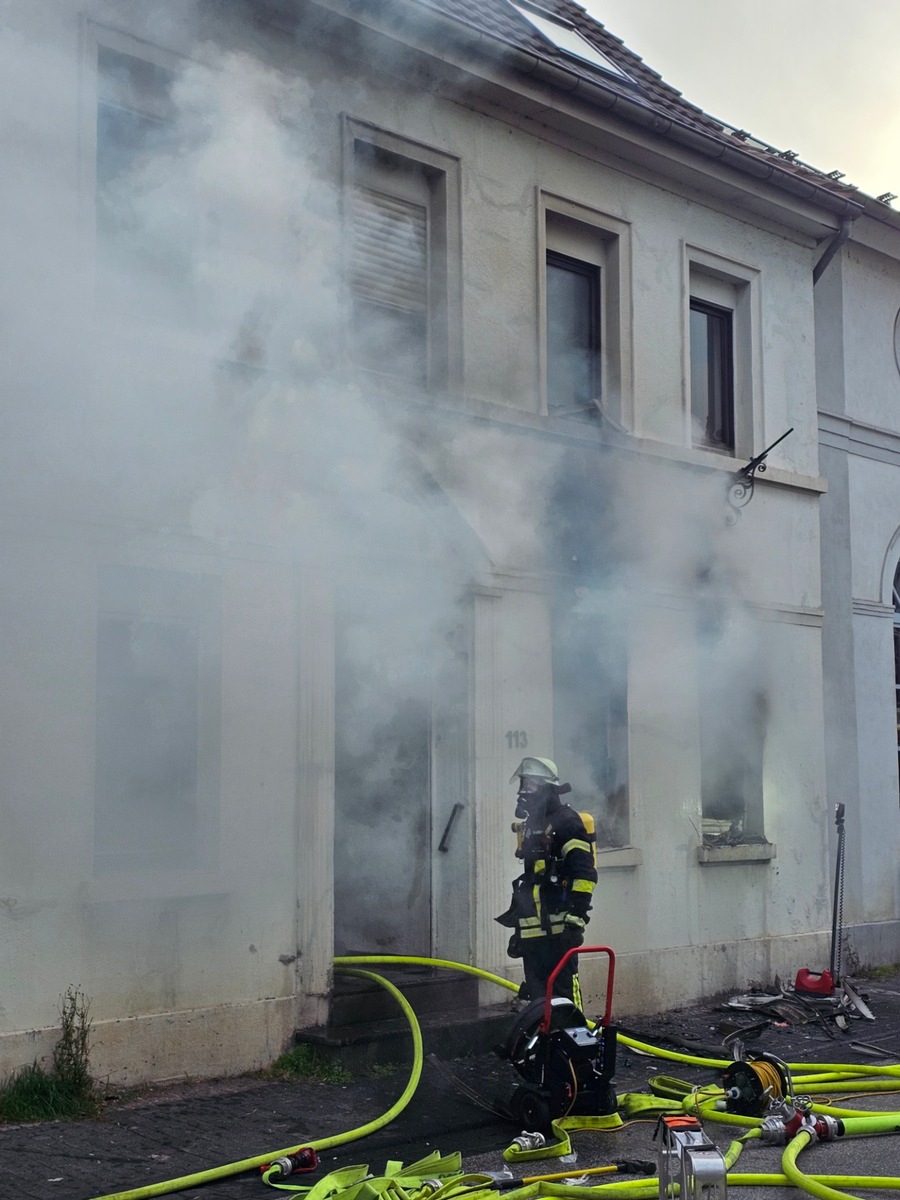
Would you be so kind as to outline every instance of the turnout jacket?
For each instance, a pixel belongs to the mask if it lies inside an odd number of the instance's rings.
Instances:
[[[512,902],[509,911],[497,919],[500,923],[517,929],[521,939],[531,939],[562,934],[568,916],[574,919],[569,923],[581,928],[587,920],[597,876],[591,843],[581,817],[577,811],[557,799],[550,801],[540,824],[528,817],[523,832],[521,849],[516,852],[523,861],[523,873],[513,884]]]

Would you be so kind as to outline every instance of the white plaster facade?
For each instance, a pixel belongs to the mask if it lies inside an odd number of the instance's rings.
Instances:
[[[860,693],[870,664],[890,662],[889,556],[897,553],[896,477],[878,456],[843,455],[849,427],[874,426],[895,455],[892,396],[865,348],[875,324],[851,295],[857,287],[880,317],[894,283],[883,254],[852,244],[813,290],[812,268],[838,227],[842,197],[809,182],[792,190],[616,116],[551,76],[527,75],[497,50],[450,38],[412,5],[357,6],[336,1],[258,6],[65,0],[44,13],[15,5],[3,47],[18,64],[3,101],[15,124],[2,297],[16,346],[4,369],[8,429],[2,473],[4,786],[0,795],[0,973],[9,981],[0,1010],[0,1075],[50,1050],[60,994],[75,985],[91,998],[96,1073],[122,1082],[234,1071],[271,1061],[298,1027],[326,1021],[336,934],[335,861],[383,862],[418,922],[407,943],[395,920],[379,944],[348,947],[453,957],[515,979],[496,914],[506,908],[513,860],[509,777],[525,748],[560,758],[569,731],[554,727],[553,601],[565,579],[547,499],[570,473],[589,481],[577,494],[576,526],[610,533],[615,571],[581,580],[580,603],[599,606],[627,648],[628,844],[602,848],[591,935],[618,952],[617,1010],[649,1010],[827,962],[831,913],[831,801],[860,774],[859,839],[851,835],[853,922],[895,930],[897,819],[888,674],[881,669],[877,726],[848,687],[830,717],[860,734],[826,762],[826,704],[837,704],[823,687],[818,391],[826,446],[846,487],[831,504],[853,531],[852,607],[842,598],[846,556],[824,554],[830,599],[843,622],[833,653],[852,656]],[[184,178],[228,201],[220,224],[198,234],[215,320],[142,320],[98,302],[94,260],[98,46],[189,75],[178,109],[194,121]],[[104,860],[105,812],[98,809],[98,626],[128,618],[128,588],[147,588],[139,619],[194,630],[203,666],[196,692],[196,823],[170,863],[129,842],[134,862]],[[345,371],[351,338],[341,271],[354,143],[414,161],[442,191],[431,217],[444,239],[442,375],[423,392]],[[406,641],[436,663],[414,677],[416,654],[394,656],[399,690],[413,679],[430,714],[429,784],[417,871],[393,861],[394,814],[376,807],[368,834],[335,811],[341,627],[379,653]],[[604,270],[604,401],[622,432],[605,436],[595,415],[546,415],[543,256],[560,228],[597,243]],[[759,780],[763,837],[736,846],[706,847],[702,839],[699,613],[711,604],[728,636],[718,682],[739,723],[748,692],[765,697]],[[693,271],[726,282],[742,296],[736,457],[691,446],[687,321]],[[729,525],[726,493],[736,470],[789,429],[739,520]],[[389,907],[384,897],[338,879],[361,915],[355,934]],[[261,357],[238,334],[260,295],[276,298],[260,319]],[[586,992],[597,1003],[606,985],[600,967],[584,964]],[[303,252],[286,260],[277,252],[286,227],[298,230]],[[355,595],[370,620],[341,626],[343,606]],[[445,852],[436,847],[456,803],[463,806]],[[816,348],[844,357],[841,381]],[[451,625],[457,656],[438,657]],[[580,793],[578,806],[598,810],[602,797]]]
[[[854,225],[849,240],[825,271],[816,288],[819,359],[820,434],[823,469],[829,477],[829,493],[823,505],[823,576],[826,586],[825,649],[829,795],[834,804],[846,804],[848,830],[844,910],[850,959],[892,961],[897,957],[898,851],[895,835],[898,807],[896,694],[893,585],[900,553],[900,376],[895,328],[900,300],[900,245],[895,222],[866,215]]]

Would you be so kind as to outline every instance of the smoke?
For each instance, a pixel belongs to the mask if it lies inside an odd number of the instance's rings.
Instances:
[[[597,814],[599,843],[616,846],[634,841],[629,817],[636,801],[630,786],[631,736],[636,730],[659,762],[687,736],[699,769],[694,782],[668,799],[683,815],[685,833],[729,841],[762,837],[762,768],[770,683],[761,629],[746,602],[747,580],[739,536],[726,518],[728,478],[637,455],[614,433],[600,452],[570,451],[561,465],[547,511],[546,540],[556,548],[557,589],[555,611],[554,680],[556,691],[556,754],[576,794]]]
[[[99,628],[72,633],[69,611],[89,594],[44,586],[65,572],[46,571],[10,590],[5,604],[15,629],[36,609],[59,637],[47,647],[48,691],[70,696],[96,656],[98,728],[71,728],[40,691],[28,691],[11,728],[32,717],[55,745],[98,737],[97,763],[83,770],[81,828],[89,827],[95,782],[97,835],[75,871],[217,866],[218,845],[242,849],[248,829],[282,817],[295,740],[293,677],[281,660],[293,634],[293,609],[248,587],[239,622],[220,578],[236,564],[258,563],[330,585],[336,598],[337,674],[338,903],[349,947],[428,950],[427,880],[422,875],[427,793],[436,754],[467,761],[470,587],[493,566],[556,579],[556,755],[583,803],[597,806],[605,841],[628,841],[628,727],[633,649],[655,600],[683,603],[694,615],[705,644],[709,708],[721,719],[710,735],[727,779],[749,720],[736,696],[765,694],[764,679],[735,692],[729,682],[759,660],[720,520],[724,505],[717,485],[604,452],[599,479],[595,458],[549,440],[520,441],[514,462],[504,431],[447,424],[359,381],[345,329],[345,251],[335,93],[224,44],[242,37],[270,46],[260,25],[211,33],[203,5],[187,5],[179,20],[136,4],[120,6],[151,42],[205,29],[187,59],[139,50],[116,35],[100,40],[98,96],[84,80],[78,108],[71,33],[35,5],[26,34],[9,27],[0,37],[0,71],[10,135],[3,177],[2,318],[8,346],[0,460],[10,512],[44,522],[54,549],[76,533],[101,563],[95,581]],[[262,962],[297,950],[284,942],[295,921],[288,878],[294,847],[284,835],[245,925]],[[209,900],[147,915],[165,928],[166,960],[202,949],[207,979],[230,994],[225,963],[213,964],[222,911]],[[238,829],[215,816],[223,727],[247,730],[241,782],[248,796]],[[108,993],[108,1006],[186,1002],[168,966],[158,995],[154,965],[133,994],[125,977]],[[225,709],[218,664],[228,621],[246,651],[231,663]],[[677,695],[675,646],[653,664],[660,697]],[[46,783],[37,767],[15,804],[34,799]],[[262,760],[273,747],[288,759],[281,777]],[[136,900],[123,947],[145,919]],[[16,659],[25,680],[39,674],[23,652]],[[35,811],[66,800],[48,787]],[[765,701],[756,699],[748,716],[760,727]],[[384,862],[397,885],[385,896]],[[261,995],[279,986],[261,973]]]

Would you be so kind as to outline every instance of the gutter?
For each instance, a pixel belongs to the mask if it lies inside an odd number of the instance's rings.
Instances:
[[[829,243],[818,260],[813,270],[813,286],[817,283],[836,253],[849,239],[853,223],[853,218],[842,218],[839,231]]]
[[[727,143],[649,105],[628,99],[616,90],[607,87],[600,81],[590,81],[560,66],[551,64],[516,47],[510,47],[510,57],[516,67],[540,82],[559,87],[563,78],[569,85],[564,89],[570,94],[580,94],[585,100],[631,124],[668,139],[706,158],[717,161],[761,182],[767,182],[801,199],[807,200],[836,215],[853,220],[865,211],[865,205],[860,201],[839,195],[809,179],[804,178]]]
[[[829,189],[725,142],[722,138],[706,133],[671,115],[663,113],[646,101],[631,100],[599,79],[588,79],[563,65],[552,63],[496,35],[487,33],[473,22],[450,16],[435,9],[425,0],[412,0],[412,4],[426,15],[436,31],[438,45],[443,34],[450,40],[458,40],[461,29],[474,38],[489,57],[497,59],[497,47],[502,47],[504,60],[515,70],[569,95],[577,95],[591,105],[711,160],[717,161],[760,182],[768,183],[797,198],[810,202],[834,215],[852,220],[866,212],[874,216],[864,201],[837,194]],[[375,10],[390,17],[393,27],[382,30],[397,37],[397,8],[388,0],[375,4],[370,0],[346,0],[345,4],[334,5],[334,0],[323,0],[328,8],[342,7],[358,19],[370,20]]]

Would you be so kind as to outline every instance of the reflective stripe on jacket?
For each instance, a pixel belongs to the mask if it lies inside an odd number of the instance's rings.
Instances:
[[[569,914],[584,920],[590,907],[597,876],[591,844],[579,813],[569,805],[562,804],[547,815],[545,823],[537,830],[526,823],[522,841],[523,875],[515,882],[512,910],[521,939],[529,939],[562,933]]]

